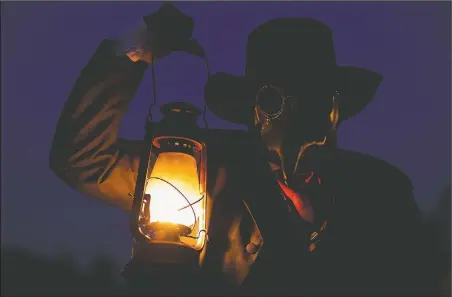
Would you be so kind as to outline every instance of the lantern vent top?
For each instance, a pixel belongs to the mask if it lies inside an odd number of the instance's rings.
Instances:
[[[172,103],[168,103],[161,106],[160,110],[163,115],[163,116],[168,117],[167,116],[171,117],[175,116],[176,117],[187,117],[191,118],[195,120],[201,115],[201,111],[199,108],[192,104],[185,102],[170,102]]]

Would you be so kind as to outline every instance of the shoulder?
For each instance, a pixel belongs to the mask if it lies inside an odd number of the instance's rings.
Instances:
[[[397,214],[417,213],[417,205],[414,198],[413,191],[413,186],[409,177],[400,169],[386,161],[379,158],[356,152],[343,150],[338,150],[338,165],[336,173],[338,186],[341,191],[350,203],[360,205],[363,209],[367,209],[367,214],[374,213],[386,214],[388,221],[390,216]]]
[[[412,189],[412,183],[410,179],[401,169],[386,161],[369,155],[347,150],[339,149],[337,156],[339,167],[346,170],[340,170],[343,172],[347,172],[347,176],[351,178],[356,179],[367,184],[371,183],[372,184],[378,183],[379,187],[383,188],[392,187]]]
[[[400,169],[386,161],[378,158],[360,153],[350,151],[340,150],[338,159],[339,163],[338,186],[341,191],[345,208],[354,213],[364,222],[368,222],[367,226],[373,226],[377,229],[393,228],[395,225],[402,226],[409,224],[416,226],[420,219],[420,212],[413,193],[413,186],[409,177]],[[386,227],[380,226],[383,223]]]

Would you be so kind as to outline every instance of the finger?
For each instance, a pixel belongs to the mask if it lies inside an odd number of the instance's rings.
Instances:
[[[138,54],[130,52],[126,53],[126,54],[131,61],[136,62],[140,60],[140,56]]]

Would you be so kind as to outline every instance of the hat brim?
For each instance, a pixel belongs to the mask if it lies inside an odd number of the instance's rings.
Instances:
[[[210,76],[205,86],[204,95],[207,107],[217,116],[227,121],[239,124],[251,124],[253,120],[253,107],[255,99],[256,91],[260,86],[258,82],[252,80],[247,77],[234,75],[220,72]],[[340,93],[340,103],[339,120],[343,121],[354,116],[364,109],[373,98],[382,80],[382,76],[378,73],[365,69],[356,67],[338,66],[337,71],[336,83]]]

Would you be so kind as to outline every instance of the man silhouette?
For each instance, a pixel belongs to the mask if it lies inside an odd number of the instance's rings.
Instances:
[[[210,109],[223,119],[249,125],[250,132],[207,130],[205,134],[208,156],[208,224],[209,240],[201,257],[205,280],[203,290],[215,294],[243,293],[248,294],[330,294],[335,295],[406,294],[418,291],[418,270],[413,267],[420,257],[416,236],[420,216],[413,198],[410,180],[400,171],[387,163],[367,156],[335,148],[335,131],[340,123],[363,109],[371,99],[381,79],[380,75],[366,70],[336,66],[331,32],[325,24],[308,19],[276,19],[259,26],[249,35],[246,77],[234,77],[224,74],[216,74],[206,83],[205,98]],[[78,78],[58,122],[50,156],[50,168],[66,183],[89,196],[130,211],[138,167],[141,142],[117,139],[120,122],[143,77],[147,62],[133,54],[116,56],[116,42],[104,39]]]

